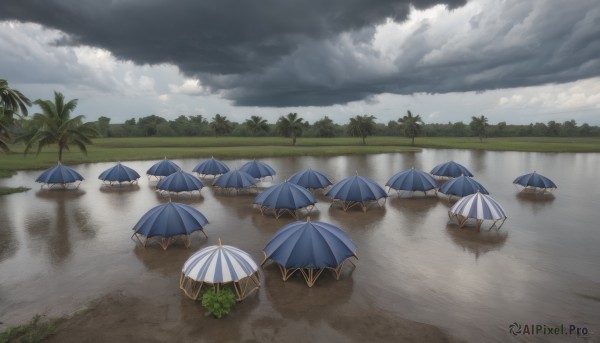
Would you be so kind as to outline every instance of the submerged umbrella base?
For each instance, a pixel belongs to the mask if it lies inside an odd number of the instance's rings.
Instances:
[[[40,187],[41,189],[45,189],[49,190],[54,189],[62,189],[66,190],[73,189],[78,189],[79,185],[80,185],[81,181],[77,181],[79,182],[67,183],[43,183]]]
[[[258,188],[256,185],[252,185],[252,186],[240,188],[230,187],[232,188],[224,188],[216,186],[213,186],[213,189],[220,192],[230,194],[249,194],[258,193]]]
[[[117,187],[128,186],[137,185],[138,181],[137,178],[136,180],[128,181],[103,181],[103,186],[110,187]]]
[[[393,190],[395,190],[398,198],[404,198],[413,197],[413,195],[423,193],[423,197],[431,196],[435,198],[438,194],[438,193],[437,189],[433,189],[426,191],[419,191],[403,190],[399,190],[391,188],[388,189],[388,194]],[[406,194],[410,196],[403,196],[401,195]]]
[[[185,294],[185,295],[194,300],[198,300],[202,289],[204,285],[214,286],[217,292],[219,292],[220,287],[229,283],[212,283],[201,281],[197,281],[187,276],[183,273],[180,274],[180,288]],[[231,282],[236,293],[237,297],[236,301],[241,301],[255,291],[259,289],[260,285],[259,274],[256,272],[249,276],[236,281]]]
[[[354,263],[348,259],[345,259],[341,264],[334,268],[292,268],[288,269],[278,263],[278,266],[281,272],[283,281],[287,281],[292,275],[298,271],[300,271],[308,286],[308,287],[312,287],[324,270],[328,269],[333,272],[336,280],[339,280],[343,266],[344,266],[347,261],[351,264],[353,269],[357,266]],[[264,265],[267,260],[264,260],[261,264],[261,266]]]
[[[157,189],[155,190],[160,196],[167,197],[190,197],[190,198],[196,195],[201,197],[201,191],[199,190],[188,191],[178,192],[173,192],[165,190],[161,190]]]
[[[455,218],[458,223],[459,227],[459,229],[467,225],[468,224],[470,224],[469,219],[473,219],[471,221],[472,224],[474,222],[475,227],[479,230],[480,230],[482,223],[486,220],[480,219],[478,219],[470,218],[459,215],[452,214],[449,212],[448,214],[450,218],[451,219]],[[496,230],[499,230],[502,226],[507,218],[503,218],[503,219],[492,220],[488,220],[488,221],[492,221],[492,225],[490,226],[488,230],[490,230],[496,226]],[[498,225],[496,224],[501,223]]]
[[[264,206],[260,206],[259,209],[262,215],[272,215],[277,219],[283,215],[287,213],[294,217],[294,218],[298,219],[302,209],[306,209],[306,215],[309,215],[314,207],[313,205],[309,205],[309,206],[295,210],[283,208],[277,209]]]
[[[343,211],[347,211],[352,208],[358,206],[365,212],[371,207],[375,205],[382,208],[385,204],[387,198],[381,198],[381,199],[362,202],[352,201],[343,201],[339,199],[334,199],[330,206],[339,205]],[[383,199],[383,201],[380,200]]]
[[[524,187],[520,185],[515,184],[515,186],[520,192],[534,194],[543,194],[541,195],[548,194],[553,194],[553,192],[557,189],[555,188],[543,188],[528,186]]]
[[[134,237],[141,243],[144,248],[147,244],[155,242],[159,244],[165,251],[170,244],[176,241],[182,241],[187,249],[190,247],[191,241],[191,235],[179,235],[168,237],[161,236],[157,236],[147,237],[139,233],[135,233],[131,236],[132,240]],[[204,235],[206,240],[208,238],[203,230],[198,230]]]

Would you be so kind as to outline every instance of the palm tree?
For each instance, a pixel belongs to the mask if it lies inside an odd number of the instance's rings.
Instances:
[[[221,136],[230,133],[232,130],[232,125],[230,121],[225,117],[227,116],[221,116],[220,114],[216,114],[213,118],[211,124],[210,122],[210,127],[214,130],[215,134],[215,136]]]
[[[405,136],[412,138],[412,145],[414,145],[414,140],[416,136],[420,133],[421,129],[421,125],[423,122],[420,115],[413,116],[410,110],[408,110],[406,115],[399,119],[398,121],[404,131]]]
[[[366,145],[366,137],[374,132],[375,128],[375,123],[374,121],[375,117],[371,115],[366,115],[362,116],[358,114],[355,118],[350,118],[350,122],[348,126],[348,132],[353,136],[357,137],[361,137],[364,145]]]
[[[245,122],[246,127],[256,136],[259,136],[267,133],[269,129],[269,124],[268,126],[267,120],[259,116],[251,116],[249,120],[248,118]]]
[[[54,101],[37,99],[34,103],[40,107],[43,113],[34,114],[33,122],[36,126],[36,130],[28,141],[26,145],[24,153],[27,154],[33,145],[37,145],[37,154],[39,154],[43,147],[53,144],[58,144],[58,161],[62,162],[62,154],[64,149],[69,150],[69,145],[76,145],[83,153],[87,155],[87,150],[86,145],[93,144],[91,138],[100,135],[97,129],[94,122],[82,123],[84,115],[79,115],[71,118],[71,113],[76,108],[78,100],[75,99],[65,103],[63,94],[54,91]]]
[[[13,114],[20,114],[24,116],[28,115],[27,107],[32,105],[31,101],[19,91],[9,88],[7,80],[0,79],[0,115],[12,119]]]
[[[303,118],[298,117],[297,113],[290,113],[286,116],[281,116],[276,123],[277,131],[281,134],[286,137],[292,137],[292,144],[295,145],[296,143],[296,138],[302,135]]]
[[[472,116],[472,120],[469,124],[473,132],[474,132],[479,136],[480,142],[482,141],[486,134],[486,128],[488,125],[488,119],[484,116],[482,115],[479,117]]]
[[[32,105],[31,101],[19,91],[10,88],[7,81],[3,79],[0,79],[0,149],[8,153],[9,151],[9,145],[11,138],[9,128],[13,123],[13,114],[21,114],[23,117],[28,115],[27,107]]]

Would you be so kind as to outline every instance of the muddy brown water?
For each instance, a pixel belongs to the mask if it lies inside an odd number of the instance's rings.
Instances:
[[[336,181],[356,173],[372,178],[382,186],[393,173],[413,167],[429,171],[435,165],[450,160],[464,164],[505,208],[509,218],[499,232],[460,230],[448,223],[448,202],[437,198],[404,199],[392,194],[383,208],[363,212],[334,209],[326,198],[320,196],[311,220],[321,220],[342,227],[357,244],[359,258],[354,269],[345,269],[339,282],[326,272],[311,289],[298,277],[283,283],[276,267],[268,267],[261,272],[262,286],[258,294],[237,306],[225,332],[209,331],[213,339],[241,340],[247,326],[273,325],[301,332],[322,332],[327,338],[337,338],[329,317],[346,313],[389,313],[411,320],[438,326],[457,338],[469,341],[505,341],[512,337],[507,329],[512,322],[553,326],[573,324],[596,332],[591,339],[596,341],[600,332],[600,188],[597,175],[600,164],[600,154],[558,154],[426,149],[422,152],[357,156],[270,158],[261,159],[277,171],[274,181],[260,183],[261,189],[283,180],[297,170],[311,168],[323,171]],[[221,240],[249,252],[259,263],[262,259],[262,249],[275,232],[294,219],[263,217],[252,206],[253,195],[229,196],[215,193],[206,181],[200,197],[184,200],[204,213],[211,223],[206,226],[207,242],[195,236],[190,249],[176,244],[165,251],[156,246],[143,249],[130,239],[132,227],[147,210],[166,200],[155,193],[150,182],[144,176],[136,187],[111,190],[103,189],[97,176],[114,163],[97,163],[74,166],[86,179],[77,191],[41,191],[34,181],[40,171],[20,172],[12,178],[0,180],[1,185],[32,187],[28,192],[0,197],[0,321],[4,325],[21,323],[37,313],[59,316],[71,313],[92,300],[116,292],[154,301],[159,306],[167,306],[171,319],[200,323],[207,320],[199,306],[183,296],[178,289],[179,271],[185,260],[196,250]],[[517,176],[535,170],[553,179],[559,186],[553,197],[520,195],[511,182]],[[125,162],[143,175],[154,161]],[[190,171],[200,160],[175,160],[185,171]],[[574,337],[522,336],[516,339],[561,340]],[[224,160],[232,168],[241,166],[246,160]]]

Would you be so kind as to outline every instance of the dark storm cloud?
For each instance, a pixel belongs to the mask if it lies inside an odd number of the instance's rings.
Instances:
[[[220,1],[98,0],[3,0],[0,4],[0,19],[34,22],[63,31],[68,35],[57,44],[82,44],[105,48],[119,58],[141,64],[174,63],[186,75],[200,78],[203,85],[240,105],[275,106],[329,105],[364,99],[385,92],[403,94],[480,90],[566,82],[600,75],[600,14],[595,1],[575,1],[564,7],[561,1],[521,2],[484,2],[482,11],[464,19],[471,26],[468,33],[433,32],[435,23],[425,21],[404,40],[394,56],[385,56],[373,46],[374,27],[390,18],[399,22],[405,20],[410,10],[410,1],[339,0],[335,1],[310,0],[296,1],[266,0],[261,2],[224,0]],[[457,9],[465,0],[414,1],[419,9],[442,3]],[[492,3],[495,8],[484,8]]]

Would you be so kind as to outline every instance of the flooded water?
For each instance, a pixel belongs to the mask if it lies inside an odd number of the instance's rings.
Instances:
[[[227,332],[206,331],[217,337],[238,341],[250,330],[260,337],[257,327],[271,325],[284,329],[294,325],[299,334],[307,330],[330,333],[330,340],[338,336],[322,327],[336,327],[327,319],[337,313],[392,313],[400,317],[441,327],[457,338],[469,341],[505,341],[510,338],[509,324],[574,325],[596,332],[590,340],[597,340],[600,333],[600,187],[597,176],[600,165],[600,154],[558,154],[426,149],[422,152],[357,156],[276,158],[262,159],[278,172],[273,182],[279,182],[300,169],[311,168],[323,171],[336,181],[357,173],[371,178],[382,185],[396,172],[413,167],[428,171],[438,164],[452,159],[466,166],[506,210],[509,218],[499,232],[460,230],[448,223],[448,201],[436,198],[400,199],[393,193],[383,208],[346,212],[330,207],[330,202],[320,195],[312,219],[331,223],[344,229],[357,245],[359,258],[354,269],[345,269],[339,282],[325,272],[310,290],[301,278],[292,278],[284,284],[276,266],[262,270],[260,292],[234,308],[235,321],[220,322]],[[20,172],[11,179],[0,180],[0,184],[32,187],[29,192],[0,197],[0,323],[15,324],[25,321],[35,314],[65,315],[106,294],[116,292],[155,301],[158,306],[167,306],[169,318],[201,325],[207,320],[199,306],[183,296],[178,287],[179,274],[184,261],[196,250],[221,240],[249,252],[259,262],[263,259],[262,249],[274,233],[293,219],[264,217],[252,205],[253,195],[230,196],[215,193],[207,181],[201,195],[184,201],[200,210],[211,222],[205,229],[208,241],[195,236],[190,249],[175,244],[166,251],[157,246],[142,248],[130,239],[133,226],[145,212],[165,200],[155,193],[151,183],[144,176],[136,187],[111,190],[103,189],[97,177],[111,162],[74,166],[86,179],[77,191],[41,191],[33,181],[41,172]],[[513,178],[535,170],[553,179],[559,188],[552,197],[522,196],[512,184]],[[123,163],[144,174],[154,161]],[[201,160],[174,160],[188,172]],[[575,337],[518,336],[524,340],[575,339]],[[244,160],[225,160],[231,168],[242,166]],[[259,184],[262,188],[272,185],[270,181]]]

